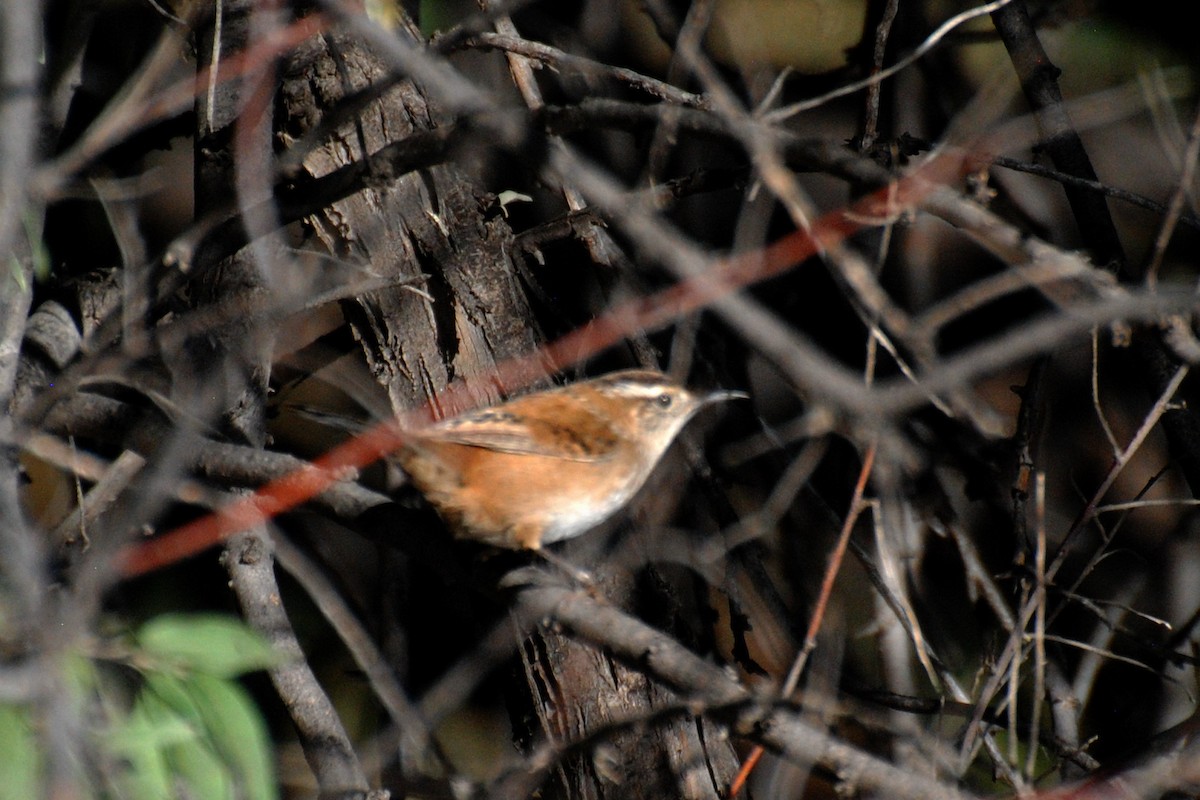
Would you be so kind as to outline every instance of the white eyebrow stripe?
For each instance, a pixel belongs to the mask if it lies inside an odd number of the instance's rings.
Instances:
[[[633,397],[652,398],[664,393],[665,389],[661,384],[657,385],[653,385],[637,383],[618,383],[614,387],[618,393],[626,396]]]

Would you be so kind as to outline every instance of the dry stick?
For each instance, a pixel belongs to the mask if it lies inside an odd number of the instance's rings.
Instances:
[[[1035,479],[1036,546],[1035,555],[1035,586],[1031,601],[1036,609],[1034,624],[1034,685],[1031,702],[1029,745],[1025,767],[1025,776],[1027,780],[1033,781],[1036,760],[1040,718],[1039,706],[1045,689],[1046,654],[1045,650],[1046,632],[1046,577],[1045,474],[1039,471]]]
[[[981,556],[975,545],[966,534],[956,525],[949,525],[947,529],[951,538],[955,543],[966,572],[966,582],[969,586],[974,583],[976,592],[981,592],[986,603],[1002,627],[1007,632],[1011,632],[1015,624],[1012,612],[1008,605],[1004,594],[984,564]]]
[[[218,76],[223,38],[224,0],[215,0],[214,5],[213,24],[213,39],[210,51],[208,77],[204,100],[205,116],[204,129],[212,131],[214,126],[213,109],[217,105],[216,90],[219,83]]]
[[[0,561],[0,582],[5,587],[5,623],[12,626],[6,636],[16,641],[37,630],[41,620],[47,620],[46,588],[49,582],[44,542],[27,523],[19,490],[20,478],[15,453],[10,452],[14,420],[9,413],[18,374],[18,357],[28,325],[33,279],[32,241],[22,241],[21,222],[24,214],[38,215],[42,212],[27,199],[25,189],[36,158],[38,136],[41,26],[37,3],[0,3],[0,249],[6,265],[0,297],[0,410],[0,441],[5,453],[0,458],[0,549],[5,554]],[[65,778],[72,755],[69,730],[58,731],[44,729],[39,736],[53,780],[62,784],[46,788],[66,793],[70,791]],[[53,667],[53,673],[41,669],[29,694],[47,721],[65,713],[67,700],[61,692],[51,691],[51,682],[57,682],[59,668],[45,658],[31,658],[31,663]]]
[[[686,62],[679,56],[690,47],[690,43],[703,38],[712,21],[713,0],[700,0],[690,3],[682,20],[678,20],[675,14],[660,0],[647,0],[642,5],[661,38],[671,46],[671,53],[665,72],[667,83],[680,83],[687,79]],[[639,182],[652,185],[665,178],[665,165],[670,160],[671,149],[677,144],[681,117],[679,108],[665,107],[662,114],[657,114],[653,132],[645,149],[646,155]]]
[[[873,467],[877,448],[872,443],[866,451],[847,514],[834,549],[830,556],[803,644],[779,692],[781,697],[788,698],[793,694],[798,684],[809,656],[816,646],[816,638],[822,625],[837,575],[840,571],[853,527],[861,513],[867,506],[863,499],[864,492]],[[743,787],[764,753],[763,746],[758,744],[743,764],[730,789],[729,798],[736,797]]]
[[[1155,294],[1120,293],[1118,297],[1070,307],[1070,312],[1037,319],[1025,324],[1018,330],[1002,334],[981,344],[959,351],[953,356],[940,361],[932,371],[922,376],[922,383],[914,385],[905,380],[895,379],[882,384],[868,403],[856,403],[849,407],[852,411],[863,405],[869,405],[872,412],[895,416],[927,404],[929,393],[939,393],[995,372],[1001,367],[1021,362],[1030,357],[1049,351],[1052,344],[1060,343],[1068,337],[1086,333],[1097,325],[1108,325],[1121,320],[1153,323],[1167,313],[1195,313],[1197,300],[1191,293],[1168,293],[1161,291]]]
[[[1081,707],[1086,707],[1096,684],[1100,669],[1107,660],[1107,654],[1111,652],[1113,640],[1122,626],[1122,620],[1130,610],[1131,606],[1145,581],[1135,580],[1128,584],[1117,588],[1113,602],[1106,613],[1102,611],[1098,616],[1098,624],[1095,631],[1086,645],[1079,647],[1079,643],[1073,643],[1082,653],[1070,685],[1071,692]]]
[[[558,69],[562,67],[572,68],[583,74],[612,78],[669,103],[698,108],[707,108],[708,102],[704,96],[682,90],[673,85],[636,72],[627,68],[615,67],[584,57],[569,53],[543,43],[529,40],[517,35],[515,28],[510,28],[511,20],[506,16],[496,19],[497,33],[483,32],[473,35],[466,45],[482,49],[494,49]]]
[[[1135,500],[1101,505],[1096,508],[1096,515],[1121,511],[1126,511],[1152,507],[1182,507],[1186,508],[1200,506],[1200,498],[1170,498],[1154,500]]]
[[[1013,244],[1023,249],[1012,254],[998,253],[998,242],[981,243],[1011,264],[1006,270],[978,280],[938,301],[913,317],[915,336],[928,340],[935,339],[939,331],[954,320],[1012,293],[1029,288],[1036,288],[1052,303],[1060,309],[1068,305],[1069,295],[1064,297],[1061,286],[1079,285],[1094,293],[1101,295],[1118,291],[1114,282],[1103,273],[1095,270],[1085,258],[1077,254],[1060,251],[1051,254],[1052,248],[1020,233],[1014,228],[1006,225],[1005,235],[1024,239]],[[999,220],[986,210],[974,209],[982,219],[976,221],[995,229]],[[971,223],[961,218],[947,220],[971,236],[979,230],[967,226]],[[925,203],[922,210],[938,216],[938,210]]]
[[[1099,365],[1099,330],[1093,330],[1091,337],[1092,354],[1091,369],[1091,400],[1096,417],[1105,435],[1114,456],[1119,455],[1121,448],[1119,442],[1104,412],[1100,394]]]
[[[836,578],[839,573],[853,528],[858,518],[867,505],[863,498],[867,482],[872,472],[877,449],[873,443],[866,450],[847,516],[844,522],[824,575],[817,601],[807,630],[803,647],[792,666],[781,690],[783,696],[789,696],[795,691],[809,655],[816,648],[816,638],[824,619]]]
[[[1184,202],[1191,193],[1191,188],[1200,155],[1200,104],[1189,135],[1182,171],[1154,244],[1152,259],[1146,273],[1147,284],[1151,287],[1157,285],[1159,270],[1168,245],[1180,218]]]
[[[1169,213],[1169,206],[1128,190],[1110,186],[1099,181],[1086,180],[1040,164],[1031,163],[1005,156],[995,156],[992,160],[993,165],[1048,179],[1054,182],[1079,188],[1121,201],[1128,204],[1165,215]],[[1192,214],[1179,214],[1178,221],[1195,229],[1200,227],[1200,218]]]
[[[1032,492],[1033,476],[1038,463],[1046,417],[1045,397],[1046,389],[1046,376],[1049,360],[1049,355],[1042,355],[1034,361],[1030,368],[1023,388],[1020,392],[1020,405],[1017,417],[1017,427],[1012,440],[1016,463],[1009,489],[1013,521],[1014,563],[1024,564],[1029,550],[1028,520],[1027,505]],[[1011,613],[1006,610],[1006,629],[1011,636],[1013,629]]]
[[[1018,699],[1018,693],[1020,685],[1020,671],[1021,661],[1014,657],[1008,664],[1005,702],[1008,712],[1008,746],[1007,763],[1013,764],[1017,763],[1019,742],[1018,719],[1019,706]],[[1014,629],[1009,641],[1011,646],[1019,647],[1023,639],[1023,630]],[[964,757],[959,766],[964,772],[969,763]],[[1022,597],[1023,604],[1028,598],[1027,588]]]
[[[1078,698],[1074,693],[1061,664],[1056,660],[1047,664],[1047,693],[1049,700],[1050,714],[1055,740],[1061,744],[1068,758],[1061,763],[1060,770],[1064,779],[1072,780],[1087,771],[1093,771],[1100,766],[1099,762],[1082,750],[1079,743],[1080,703]]]
[[[118,500],[145,465],[146,461],[143,457],[131,450],[124,450],[114,461],[91,479],[95,481],[95,485],[84,495],[82,491],[79,470],[71,470],[75,482],[77,495],[75,508],[55,526],[49,540],[67,546],[78,543],[85,552],[90,545],[87,529]],[[76,452],[72,438],[69,449],[72,461],[80,457],[97,463],[102,460]],[[56,441],[53,436],[43,435],[47,441]],[[179,481],[179,484],[186,484],[190,481]]]
[[[279,209],[266,201],[273,197],[273,174],[269,157],[272,151],[273,130],[271,114],[278,80],[276,59],[270,59],[258,64],[243,76],[251,84],[243,92],[244,96],[233,130],[232,154],[234,161],[233,174],[238,215],[243,221],[249,240],[248,247],[257,271],[264,273],[258,280],[265,281],[285,273],[274,248],[284,224],[279,216]],[[253,12],[250,34],[254,39],[282,38],[274,3],[266,2]]]
[[[878,137],[878,119],[882,85],[881,81],[872,81],[866,88],[864,103],[865,109],[863,128],[859,149],[864,152],[870,151]],[[887,0],[879,22],[876,27],[873,51],[873,62],[871,66],[871,76],[878,75],[883,69],[883,62],[890,33],[898,10],[899,0]]]
[[[890,527],[895,530],[904,530],[917,518],[909,503],[900,497],[893,482],[889,481],[889,491],[884,499],[875,501],[877,505],[873,528],[876,550],[879,556],[879,572],[895,598],[896,604],[903,612],[901,621],[912,644],[916,656],[934,690],[941,693],[947,683],[940,659],[934,664],[932,647],[921,629],[916,609],[909,597],[899,559],[895,553],[885,527],[890,521]]]
[[[1072,122],[1057,81],[1058,72],[1043,49],[1029,16],[1025,0],[1016,0],[993,12],[992,20],[1006,48],[1025,95],[1033,109],[1041,132],[1041,145],[1050,156],[1057,168],[1088,180],[1099,180],[1080,137]],[[1084,241],[1095,259],[1103,266],[1114,264],[1120,268],[1125,259],[1115,227],[1103,196],[1064,185],[1064,191]]]
[[[1045,417],[1044,399],[1046,374],[1049,358],[1043,354],[1030,368],[1021,398],[1017,430],[1013,440],[1016,457],[1016,469],[1010,488],[1013,515],[1014,563],[1025,564],[1030,544],[1028,525],[1028,504],[1031,497],[1035,498],[1035,506],[1040,514],[1041,507],[1036,505],[1041,476],[1036,471]],[[1017,696],[1020,678],[1020,662],[1014,658],[1010,665],[1007,696],[1009,747],[1008,764],[1017,765],[1017,747],[1019,743],[1018,714],[1019,708]],[[1006,610],[1003,619],[1007,620],[1008,647],[1019,647],[1025,629],[1013,625],[1012,614]],[[1026,583],[1021,583],[1021,603],[1027,599],[1028,587]],[[960,760],[959,769],[965,769],[969,763],[965,757]],[[1033,718],[1037,718],[1037,697],[1033,701]],[[1045,536],[1042,528],[1036,526],[1036,536]],[[1029,744],[1036,750],[1036,741],[1033,737]],[[1024,780],[1019,773],[1016,779]]]
[[[286,703],[289,715],[306,743],[305,755],[321,783],[322,792],[340,796],[364,795],[370,788],[350,741],[328,696],[321,688],[306,660],[284,607],[279,601],[279,590],[274,574],[271,539],[264,529],[260,526],[234,538],[223,554],[223,561],[245,618],[250,625],[265,635],[274,650],[282,654],[285,661],[267,671],[279,697]]]
[[[1145,662],[1132,657],[1123,656],[1110,649],[1097,647],[1063,636],[1052,634],[1044,634],[1045,640],[1065,645],[1071,648],[1111,661],[1115,661],[1129,665],[1153,675],[1159,674],[1156,669]]]
[[[24,214],[40,215],[40,210],[30,203],[26,190],[38,153],[40,106],[40,48],[43,41],[38,3],[6,3],[0,10],[0,250],[7,262],[13,253],[27,252],[23,242],[21,227]],[[28,301],[27,292],[4,288],[4,312],[20,312],[17,304]],[[0,362],[0,392],[6,402],[12,376],[7,372],[15,367],[15,360],[6,356]],[[26,317],[25,313],[19,313],[11,324]],[[18,276],[5,274],[5,280],[10,281]],[[5,273],[11,268],[5,263]]]

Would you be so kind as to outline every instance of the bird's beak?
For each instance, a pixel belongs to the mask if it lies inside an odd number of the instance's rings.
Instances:
[[[709,394],[702,399],[700,404],[704,406],[725,401],[743,399],[749,399],[750,395],[746,392],[735,390],[719,390]]]

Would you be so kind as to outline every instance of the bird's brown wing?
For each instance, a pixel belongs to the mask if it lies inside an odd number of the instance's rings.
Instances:
[[[452,443],[509,453],[540,455],[576,461],[600,461],[611,456],[617,444],[616,436],[610,427],[593,415],[572,408],[571,425],[566,424],[565,414],[543,413],[527,414],[514,402],[506,406],[471,412],[419,432],[418,436],[427,440]],[[554,410],[543,405],[542,412]]]

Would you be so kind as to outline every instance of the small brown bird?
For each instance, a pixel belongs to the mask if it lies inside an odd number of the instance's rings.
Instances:
[[[458,537],[513,549],[539,549],[542,545],[579,536],[606,520],[631,500],[686,423],[705,405],[748,395],[728,390],[698,396],[659,371],[628,370],[521,397],[408,433],[408,440],[396,457],[416,487],[437,510]]]

